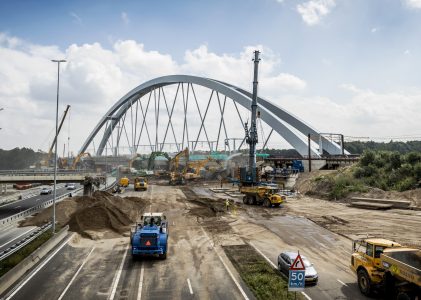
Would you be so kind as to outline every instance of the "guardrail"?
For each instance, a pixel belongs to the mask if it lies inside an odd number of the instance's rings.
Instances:
[[[19,213],[6,218],[0,220],[0,228],[16,222],[43,209],[48,207],[52,205],[53,203],[53,199],[50,200],[45,202],[41,204],[28,209]],[[70,192],[57,197],[56,198],[56,203],[69,196],[69,194],[74,194],[84,189],[82,188],[84,187],[77,189]]]
[[[53,203],[53,199],[50,200],[45,202],[41,204],[28,209],[19,213],[6,218],[0,220],[0,228],[4,227],[8,225],[16,222],[19,221],[24,218],[35,213],[52,205]],[[77,192],[83,191],[83,187],[82,187],[67,193],[66,193],[60,196],[56,197],[56,204],[65,198],[66,198],[71,194],[73,195],[79,193]],[[105,189],[105,186],[100,189],[101,190],[107,190],[107,191],[111,189],[117,184],[117,180],[116,180]]]
[[[49,229],[52,225],[51,222],[42,226],[38,229],[29,234],[25,237],[21,239],[10,247],[5,250],[0,252],[0,261],[1,261],[5,259],[15,253],[34,240]]]

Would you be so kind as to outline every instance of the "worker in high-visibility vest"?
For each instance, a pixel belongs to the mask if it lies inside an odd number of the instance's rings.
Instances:
[[[229,210],[230,203],[228,199],[226,199],[225,203],[226,207],[226,211],[230,211]]]

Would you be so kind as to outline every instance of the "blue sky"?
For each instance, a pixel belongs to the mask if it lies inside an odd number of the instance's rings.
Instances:
[[[186,66],[186,53],[205,46],[207,56],[216,55],[222,59],[228,57],[239,60],[245,47],[261,45],[267,51],[262,53],[264,64],[266,55],[270,56],[272,75],[290,74],[304,83],[303,88],[285,90],[277,94],[266,93],[269,97],[282,98],[281,102],[301,116],[301,109],[311,103],[335,107],[331,114],[350,109],[350,103],[364,103],[365,99],[374,99],[369,115],[374,115],[382,101],[391,101],[384,106],[394,109],[395,104],[408,105],[399,110],[414,110],[410,106],[418,99],[421,80],[419,73],[421,66],[421,0],[275,0],[189,1],[11,1],[1,0],[0,5],[0,32],[10,40],[14,38],[22,40],[20,48],[0,43],[3,48],[29,54],[24,45],[36,45],[41,48],[54,47],[57,53],[69,54],[71,45],[81,47],[98,43],[101,49],[115,52],[116,43],[132,40],[142,45],[145,52],[170,56],[173,63]],[[301,118],[316,122],[316,127],[329,128],[330,124],[325,124],[320,121],[321,116],[312,118],[308,113],[303,113]],[[403,134],[413,127],[412,135],[419,132],[414,127],[420,124],[413,123],[392,132],[396,135]],[[351,131],[355,126],[349,124],[340,128],[352,135],[363,134],[357,130]],[[379,130],[370,132],[371,136],[387,135]],[[218,72],[197,75],[218,76]],[[29,101],[37,101],[30,96],[25,95]],[[192,73],[198,69],[186,69]],[[401,97],[407,97],[407,104]],[[33,59],[36,54],[30,53]]]

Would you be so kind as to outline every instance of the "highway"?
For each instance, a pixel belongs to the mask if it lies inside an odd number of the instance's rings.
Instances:
[[[276,210],[245,205],[241,211],[219,219],[218,223],[194,215],[190,211],[200,208],[197,204],[186,200],[178,188],[151,185],[147,192],[135,192],[127,191],[124,196],[140,196],[151,201],[150,211],[165,211],[169,221],[169,251],[166,261],[153,258],[133,261],[130,255],[128,237],[95,241],[74,237],[67,240],[58,248],[36,269],[21,280],[14,289],[7,294],[6,299],[137,299],[254,299],[248,288],[244,285],[220,246],[248,242],[276,268],[278,254],[284,250],[298,250],[312,261],[319,274],[319,283],[311,287],[306,287],[304,295],[307,300],[324,299],[368,299],[360,294],[356,281],[356,277],[349,269],[350,241],[319,226],[305,218],[290,216],[281,209]],[[227,230],[214,230],[219,222],[228,225]]]
[[[7,204],[0,206],[0,220],[11,216],[12,215],[16,214],[35,206],[41,204],[46,201],[53,199],[53,194],[44,195],[40,195],[38,191],[38,195],[26,199],[20,200]],[[57,197],[67,193],[71,193],[73,190],[67,190],[64,184],[59,184],[57,191]],[[82,185],[78,184],[75,184],[76,188],[78,188]],[[41,191],[42,185],[39,190]]]
[[[152,185],[144,194],[153,196],[160,201],[152,203],[151,210],[160,210],[164,207],[170,223],[169,253],[167,260],[159,260],[154,258],[137,261],[133,261],[128,250],[129,238],[125,238],[95,241],[81,240],[68,241],[55,251],[49,261],[43,266],[27,276],[6,299],[149,299],[244,299],[243,292],[249,299],[253,299],[246,287],[242,286],[238,277],[233,275],[234,269],[228,269],[228,260],[221,249],[213,243],[197,224],[196,219],[184,216],[189,211],[185,202],[177,201],[176,195],[168,196],[167,192],[170,187],[160,187],[155,189]],[[135,195],[130,192],[126,195]]]

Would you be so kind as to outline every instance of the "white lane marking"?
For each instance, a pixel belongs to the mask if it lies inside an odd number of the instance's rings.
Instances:
[[[347,286],[347,284],[342,281],[338,279],[337,280],[338,282],[345,286]]]
[[[17,206],[15,207],[16,209],[21,207],[22,206]]]
[[[12,294],[11,294],[5,299],[8,300],[10,299],[33,277],[50,261],[68,242],[72,237],[74,235],[72,235],[57,249],[43,262],[32,272],[33,273],[15,289]]]
[[[187,278],[187,281],[189,289],[191,295],[193,295],[193,292],[190,280],[191,279]]]
[[[137,300],[141,300],[141,297],[143,285],[144,269],[144,265],[142,261],[141,266],[141,271],[140,275],[139,284]]]
[[[249,243],[258,253],[264,257],[266,261],[270,264],[276,269],[277,269],[277,267],[267,256],[263,254],[263,252],[258,249],[252,242],[249,242]]]
[[[216,250],[214,246],[214,244],[212,240],[211,240],[202,226],[200,226],[200,227],[204,234],[211,244],[211,245],[219,259],[222,263],[225,268],[237,287],[239,289],[245,300],[249,300],[249,299],[239,283],[238,282],[222,258]]]
[[[29,230],[14,238],[5,243],[6,244],[0,245],[0,249],[1,248],[6,245],[22,236],[35,229],[33,228]]]
[[[263,252],[258,249],[252,242],[249,242],[250,245],[261,255],[276,269],[277,269],[277,267],[267,256],[263,254]],[[312,300],[306,293],[302,292],[301,292],[308,300]]]
[[[62,299],[69,288],[79,273],[80,272],[87,261],[92,252],[94,251],[95,247],[93,247],[83,262],[74,275],[68,284],[59,297],[58,300],[60,300]]]
[[[124,251],[124,254],[122,260],[118,269],[114,277],[113,282],[112,290],[109,300],[113,300],[115,295],[116,291],[119,281],[121,275],[125,260],[128,250],[129,246],[127,245]]]

